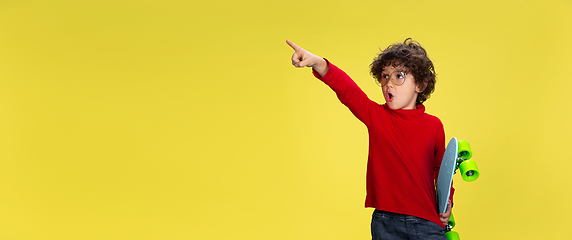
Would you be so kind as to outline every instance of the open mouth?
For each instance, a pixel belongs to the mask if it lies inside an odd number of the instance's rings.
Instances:
[[[391,101],[389,102],[393,101],[394,97],[395,96],[391,93],[388,93],[388,101]]]

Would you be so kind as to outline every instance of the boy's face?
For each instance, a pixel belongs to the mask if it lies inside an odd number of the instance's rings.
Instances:
[[[394,110],[405,109],[416,109],[416,101],[418,93],[422,92],[415,82],[415,80],[412,74],[399,74],[402,72],[406,73],[405,69],[401,67],[394,67],[390,65],[383,68],[382,75],[382,80],[385,75],[387,83],[383,86],[382,85],[382,90],[386,103],[390,108]],[[399,83],[404,80],[404,82],[400,85],[395,84],[395,82]]]

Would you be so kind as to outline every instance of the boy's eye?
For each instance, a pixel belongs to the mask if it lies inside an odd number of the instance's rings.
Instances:
[[[389,74],[382,74],[382,78],[384,79],[388,79],[389,78]]]
[[[397,73],[396,76],[398,79],[403,79],[404,78],[404,74],[402,73]]]

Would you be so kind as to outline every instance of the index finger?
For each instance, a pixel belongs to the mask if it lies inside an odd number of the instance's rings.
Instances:
[[[289,40],[286,40],[287,44],[291,47],[296,51],[302,50],[302,48],[300,48],[300,47]]]

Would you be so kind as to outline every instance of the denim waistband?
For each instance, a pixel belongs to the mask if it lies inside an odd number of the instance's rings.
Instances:
[[[390,218],[401,221],[416,221],[420,218],[414,216],[403,214],[396,213],[375,209],[374,212],[375,215],[378,215],[386,218]]]

